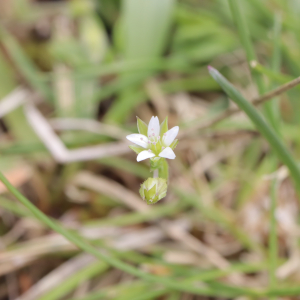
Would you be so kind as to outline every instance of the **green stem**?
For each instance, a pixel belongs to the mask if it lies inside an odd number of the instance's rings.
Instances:
[[[211,67],[209,67],[209,71],[211,75],[222,88],[231,99],[238,105],[240,109],[244,111],[257,128],[260,133],[264,136],[280,160],[287,166],[294,181],[295,187],[300,194],[300,170],[295,160],[287,148],[280,139],[274,129],[268,124],[260,113],[256,110],[252,104],[243,97],[227,79],[222,76],[218,71]]]
[[[105,262],[114,267],[134,276],[141,278],[150,282],[154,282],[159,283],[171,289],[179,291],[183,291],[200,295],[214,295],[217,293],[213,289],[204,287],[197,287],[193,285],[182,283],[176,280],[172,279],[165,278],[147,273],[128,264],[123,262],[116,258],[110,256],[104,253],[100,250],[91,245],[88,241],[67,229],[62,226],[58,223],[48,217],[42,212],[37,208],[25,197],[8,181],[4,175],[0,171],[0,180],[6,187],[31,213],[39,220],[53,230],[59,233],[72,243],[82,250],[93,255],[100,260]]]
[[[281,17],[280,15],[276,15],[274,20],[273,39],[273,53],[271,63],[271,67],[272,71],[279,73],[280,72],[281,64],[281,50],[280,46],[281,46],[280,42],[281,32]],[[278,98],[275,98],[269,102],[265,104],[265,106],[269,106],[269,112],[270,110],[271,114],[269,117],[271,124],[278,134],[280,134],[280,129],[281,117],[280,113],[279,100]],[[274,88],[274,82],[270,87]]]
[[[239,33],[239,37],[246,54],[248,62],[252,77],[257,87],[259,95],[262,95],[265,91],[265,86],[261,74],[255,69],[251,66],[252,62],[257,60],[253,45],[246,21],[245,17],[240,7],[241,3],[241,0],[229,0],[230,8]],[[276,105],[275,101],[269,102],[264,103],[263,107],[263,111],[266,118],[274,128],[278,128],[276,116],[276,112],[274,108]],[[280,21],[276,19],[275,29],[276,27],[275,43],[278,41],[280,33]]]
[[[251,72],[253,78],[257,86],[260,95],[264,92],[264,87],[262,79],[259,73],[250,66],[251,62],[257,60],[254,49],[251,39],[249,31],[247,26],[245,17],[242,13],[240,6],[240,0],[229,0],[229,3],[231,11],[234,21],[236,24],[241,42],[244,49],[246,53],[247,59]]]
[[[167,159],[161,158],[161,162],[158,170],[158,177],[161,178],[166,179],[168,182],[168,174],[169,176],[168,168],[168,164],[166,160]]]

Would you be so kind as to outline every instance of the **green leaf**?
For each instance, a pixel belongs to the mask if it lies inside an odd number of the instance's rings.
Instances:
[[[298,165],[295,159],[285,145],[273,128],[268,124],[260,113],[255,108],[250,102],[246,100],[236,88],[223,76],[215,69],[209,66],[209,72],[210,74],[222,88],[226,93],[239,107],[239,108],[245,112],[261,134],[262,134],[269,143],[271,147],[274,151],[280,160],[286,165],[290,172],[291,176],[294,180],[295,186],[300,195],[300,170]]]
[[[168,115],[162,123],[161,122],[160,131],[160,135],[163,136],[163,134],[167,132],[168,130]]]
[[[144,135],[147,136],[148,128],[147,124],[138,117],[137,118],[137,125],[139,133]]]
[[[130,145],[129,148],[133,150],[136,154],[138,154],[144,150],[146,149],[143,148],[138,146],[132,145]]]

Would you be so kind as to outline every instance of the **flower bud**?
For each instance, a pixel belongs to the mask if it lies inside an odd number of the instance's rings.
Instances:
[[[139,191],[141,196],[147,203],[148,204],[153,204],[157,202],[166,196],[167,190],[167,180],[162,178],[148,178],[141,186],[140,191]]]

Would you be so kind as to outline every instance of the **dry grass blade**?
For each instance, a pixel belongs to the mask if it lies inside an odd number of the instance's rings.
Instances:
[[[21,164],[17,167],[12,168],[4,173],[6,176],[12,184],[17,187],[21,186],[23,184],[32,178],[33,174],[32,168],[28,165],[23,163],[19,163]],[[0,184],[0,194],[5,193],[7,190],[5,186],[1,183]]]
[[[88,119],[65,118],[59,119],[51,119],[49,122],[53,129],[58,130],[82,130],[91,132],[97,134],[108,136],[120,140],[124,140],[126,135],[130,134],[130,132],[124,130],[116,126],[101,123],[94,120]]]
[[[6,274],[23,267],[31,262],[48,255],[55,253],[61,253],[79,250],[72,244],[60,235],[54,233],[47,236],[33,239],[28,242],[23,242],[18,244],[18,248],[10,250],[5,250],[0,253],[0,263],[1,267],[0,271],[0,275]],[[142,229],[110,227],[89,227],[81,227],[79,231],[81,235],[92,240],[104,240],[105,244],[111,248],[121,251],[134,250],[142,249],[148,246],[153,245],[161,241],[165,238],[165,234],[157,226],[152,226]],[[186,220],[179,219],[171,223],[172,225],[183,230],[189,229],[190,225]]]
[[[139,196],[113,181],[106,178],[102,176],[96,176],[88,172],[79,172],[73,180],[73,184],[75,184],[88,189],[92,189],[92,190],[109,196],[120,200],[127,206],[134,210],[141,212],[147,212],[150,208]]]
[[[50,152],[56,161],[62,163],[67,163],[79,161],[83,161],[97,159],[105,157],[121,155],[130,152],[127,143],[122,142],[108,143],[104,145],[85,147],[77,149],[72,150],[68,150],[63,143],[55,133],[48,122],[40,112],[36,109],[34,105],[27,103],[24,108],[24,111],[28,121],[31,125],[33,129],[44,144]]]
[[[39,299],[41,296],[50,291],[73,274],[79,271],[88,265],[96,262],[96,260],[93,256],[86,254],[81,254],[69,260],[55,269],[44,277],[34,285],[25,293],[21,296],[15,300],[32,300]]]
[[[30,96],[30,92],[24,88],[20,87],[19,87],[13,91],[1,100],[0,105],[0,118],[1,118],[15,109],[24,103],[25,103],[26,99]]]
[[[208,153],[195,162],[194,163],[192,167],[192,171],[195,177],[199,177],[207,171],[212,167],[222,160],[226,158],[236,154],[239,150],[243,149],[245,145],[245,141],[242,141],[238,140],[233,144],[228,147],[221,147],[216,150],[212,152],[212,151]]]
[[[140,197],[125,188],[119,184],[111,180],[109,180],[101,176],[97,176],[87,172],[81,172],[74,177],[73,183],[82,187],[94,190],[95,191],[117,199],[121,201],[126,205],[134,210],[141,212],[146,212],[152,208],[141,200]],[[196,252],[197,253],[206,257],[211,264],[221,269],[229,267],[230,263],[225,259],[215,250],[205,245],[199,240],[194,237],[184,229],[175,226],[174,222],[169,222],[166,221],[162,222],[158,222],[159,227],[170,237]]]

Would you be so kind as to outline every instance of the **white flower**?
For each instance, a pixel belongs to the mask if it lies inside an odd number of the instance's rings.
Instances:
[[[172,129],[168,130],[167,117],[160,126],[158,117],[153,116],[150,121],[148,127],[141,119],[137,118],[137,123],[139,134],[132,134],[125,137],[138,146],[132,145],[129,147],[138,154],[137,159],[138,162],[144,160],[148,158],[154,159],[155,158],[159,159],[161,157],[163,158],[174,159],[176,156],[173,150],[176,146],[178,142],[176,138],[179,130],[178,126],[173,127]]]

